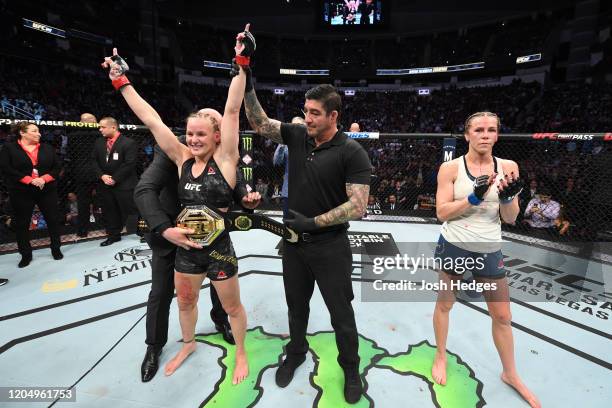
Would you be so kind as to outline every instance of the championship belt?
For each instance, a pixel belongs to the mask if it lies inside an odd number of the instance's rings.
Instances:
[[[230,231],[247,231],[251,229],[263,229],[281,237],[290,242],[294,243],[298,241],[298,234],[291,229],[286,227],[284,224],[265,216],[259,214],[238,212],[231,211],[225,214],[225,218],[231,226],[229,228]]]
[[[193,205],[185,207],[177,217],[177,227],[191,229],[195,232],[188,235],[190,240],[203,246],[210,246],[226,229],[224,217],[220,215],[215,211],[204,205]]]
[[[224,230],[229,231],[247,231],[253,229],[262,229],[272,233],[281,237],[289,242],[294,243],[298,241],[298,234],[294,231],[288,228],[282,223],[268,217],[259,214],[234,211],[220,214],[203,205],[186,207],[179,215],[177,219],[177,226],[181,227],[194,229],[197,233],[189,236],[192,241],[200,243],[204,246],[210,245]],[[137,230],[140,236],[151,231],[150,230],[145,220],[141,218],[138,222],[138,226]],[[205,244],[194,239],[201,239],[202,236],[210,236]],[[185,219],[181,216],[189,214]],[[194,209],[193,213],[190,209]],[[204,232],[207,230],[211,232]]]

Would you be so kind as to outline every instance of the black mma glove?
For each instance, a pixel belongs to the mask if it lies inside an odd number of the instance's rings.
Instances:
[[[317,229],[314,218],[307,217],[300,213],[293,210],[289,210],[289,213],[294,217],[289,219],[283,219],[284,224],[289,228],[294,231],[298,233],[306,232],[311,231]]]
[[[253,54],[256,49],[256,42],[255,38],[250,31],[244,31],[243,33],[244,37],[240,41],[244,46],[244,48],[239,55],[236,56],[236,61],[238,65],[245,66],[249,66],[250,62],[250,58]]]
[[[509,182],[507,186],[503,190],[499,192],[498,196],[501,204],[507,204],[511,203],[514,198],[521,193],[524,187],[524,183],[522,179],[518,178]]]
[[[126,76],[125,73],[129,71],[129,66],[123,58],[116,54],[110,57],[110,58],[114,64],[112,65],[109,74],[110,79],[111,77],[113,87],[117,90],[120,90],[122,87],[130,84],[130,82]]]
[[[473,192],[468,197],[468,201],[473,205],[479,205],[483,200],[484,202],[484,197],[489,188],[488,179],[489,181],[489,175],[481,175],[474,180],[473,187]]]

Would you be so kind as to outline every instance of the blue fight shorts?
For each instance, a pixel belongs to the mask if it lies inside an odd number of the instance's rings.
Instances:
[[[442,265],[442,271],[450,275],[456,276],[460,276],[469,271],[476,278],[500,279],[506,276],[501,249],[490,253],[485,253],[470,251],[459,247],[449,242],[441,235],[440,235],[435,252],[436,266]]]

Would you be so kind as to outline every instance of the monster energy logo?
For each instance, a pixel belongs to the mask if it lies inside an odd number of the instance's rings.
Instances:
[[[242,147],[244,151],[250,151],[252,148],[252,137],[250,136],[243,136],[242,139]]]
[[[251,180],[253,176],[253,168],[251,167],[242,167],[243,176],[245,180]]]
[[[359,334],[358,345],[360,361],[358,372],[361,381],[366,385],[373,372],[385,372],[388,379],[392,375],[402,376],[398,380],[405,385],[409,377],[415,377],[427,384],[422,389],[426,390],[420,398],[424,401],[430,397],[432,402],[427,405],[441,408],[482,408],[486,403],[482,395],[483,384],[475,375],[474,371],[456,354],[447,351],[447,371],[450,374],[446,386],[438,386],[431,376],[431,365],[437,349],[426,341],[408,346],[407,350],[393,353],[379,346],[376,341]],[[249,361],[249,369],[253,378],[238,385],[233,385],[231,371],[226,369],[232,365],[236,357],[236,347],[229,347],[219,333],[198,335],[195,340],[221,349],[223,354],[218,360],[220,376],[213,390],[203,390],[208,393],[200,407],[205,408],[224,407],[245,408],[265,405],[260,402],[264,390],[261,379],[265,370],[277,364],[289,339],[279,334],[267,333],[262,326],[246,330],[245,342],[248,350],[257,350],[256,358]],[[314,408],[331,407],[347,407],[339,387],[342,370],[337,362],[338,353],[333,332],[318,332],[306,335],[309,345],[309,350],[315,363],[309,376],[311,385],[318,393],[312,402],[304,402],[300,405]],[[358,406],[362,408],[379,406],[366,391]]]

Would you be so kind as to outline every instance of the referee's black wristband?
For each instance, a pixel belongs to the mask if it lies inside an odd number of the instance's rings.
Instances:
[[[170,228],[173,226],[171,222],[169,221],[167,221],[154,228],[153,232],[155,235],[162,236],[163,232],[169,228]]]

